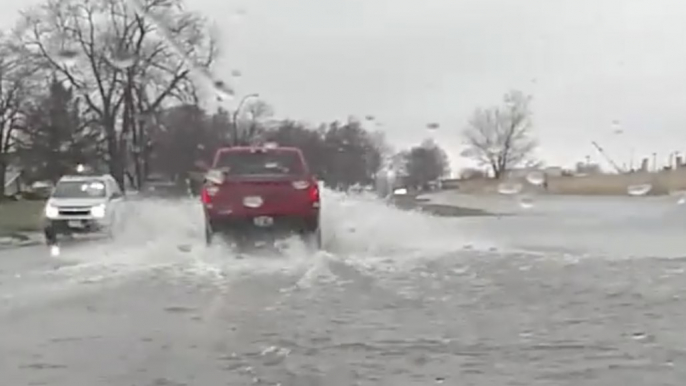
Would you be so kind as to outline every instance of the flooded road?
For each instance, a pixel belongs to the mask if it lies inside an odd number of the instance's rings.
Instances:
[[[325,252],[308,256],[296,241],[283,244],[281,256],[251,256],[238,260],[220,247],[203,248],[196,203],[139,203],[137,223],[112,245],[97,241],[65,245],[62,256],[51,258],[43,247],[0,251],[0,372],[12,385],[426,385],[430,384],[463,385],[680,385],[686,374],[686,317],[685,242],[677,238],[686,231],[685,208],[666,201],[643,200],[602,202],[571,199],[544,202],[516,216],[446,219],[395,210],[371,199],[353,198],[329,193],[325,198]]]

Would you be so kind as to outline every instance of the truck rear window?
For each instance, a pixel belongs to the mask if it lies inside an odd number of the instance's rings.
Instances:
[[[297,152],[293,151],[266,150],[257,152],[241,151],[231,151],[220,153],[219,157],[214,168],[222,168],[226,170],[227,174],[231,176],[258,175],[298,175],[304,173],[304,166],[300,156]]]

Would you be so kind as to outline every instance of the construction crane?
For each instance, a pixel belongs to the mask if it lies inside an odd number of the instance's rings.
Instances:
[[[597,149],[600,154],[608,161],[617,172],[617,173],[622,174],[626,172],[626,171],[617,165],[608,155],[600,145],[599,145],[594,141],[592,141],[593,146]]]

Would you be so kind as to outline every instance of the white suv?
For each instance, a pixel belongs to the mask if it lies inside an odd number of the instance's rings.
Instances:
[[[64,176],[59,180],[46,204],[44,212],[45,218],[45,225],[44,230],[46,241],[49,245],[55,245],[59,234],[105,233],[110,236],[117,220],[120,216],[124,197],[115,179],[110,175],[98,175],[94,176],[80,175]]]

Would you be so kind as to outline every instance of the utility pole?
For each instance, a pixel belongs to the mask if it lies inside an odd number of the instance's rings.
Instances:
[[[250,98],[258,98],[260,94],[254,93],[255,94],[250,94],[243,97],[239,103],[231,118],[231,127],[232,131],[231,146],[240,146],[239,136],[238,123],[237,119],[241,109],[246,101]]]

